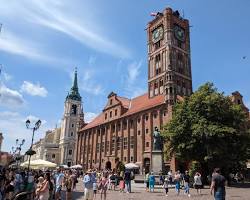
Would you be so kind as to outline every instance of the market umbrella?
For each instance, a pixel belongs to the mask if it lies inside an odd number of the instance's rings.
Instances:
[[[39,159],[38,160],[34,160],[30,161],[30,168],[34,169],[47,168],[54,168],[58,165],[57,164],[47,161]],[[23,163],[19,166],[24,167],[28,167],[29,162],[27,161]]]
[[[137,169],[140,167],[134,163],[127,163],[126,165],[125,163],[125,168],[128,169]]]
[[[81,165],[77,164],[79,165],[74,165],[69,168],[73,169],[82,169],[83,168],[82,165]]]
[[[70,168],[66,165],[61,164],[59,167],[62,168],[67,169]]]

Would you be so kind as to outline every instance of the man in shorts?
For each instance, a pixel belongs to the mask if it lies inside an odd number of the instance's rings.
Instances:
[[[64,181],[64,173],[63,175],[62,171],[60,167],[57,171],[57,174],[55,176],[55,199],[58,200],[62,199],[61,197],[61,193],[62,185]]]
[[[83,179],[84,189],[84,200],[93,200],[94,193],[93,188],[93,184],[95,183],[95,179],[94,175],[93,175],[91,170],[88,170],[86,173],[86,174]]]

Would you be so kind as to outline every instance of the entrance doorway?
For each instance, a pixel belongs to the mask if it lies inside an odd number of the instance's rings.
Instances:
[[[150,158],[144,158],[144,166],[143,166],[145,170],[145,174],[149,173],[150,171]]]
[[[111,166],[111,162],[109,161],[107,161],[105,167],[106,170],[111,170],[112,169]]]

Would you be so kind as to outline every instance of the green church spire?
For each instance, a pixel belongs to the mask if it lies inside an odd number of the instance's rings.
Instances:
[[[74,79],[72,88],[71,89],[69,94],[67,95],[66,99],[70,99],[78,101],[81,101],[81,97],[78,90],[77,75],[77,69],[75,69]]]

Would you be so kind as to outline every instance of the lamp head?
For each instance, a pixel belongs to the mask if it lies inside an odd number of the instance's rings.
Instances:
[[[40,127],[41,123],[41,120],[38,120],[35,124],[35,128],[36,130]]]
[[[30,124],[30,120],[28,120],[30,119],[26,120],[26,127],[29,128]]]

